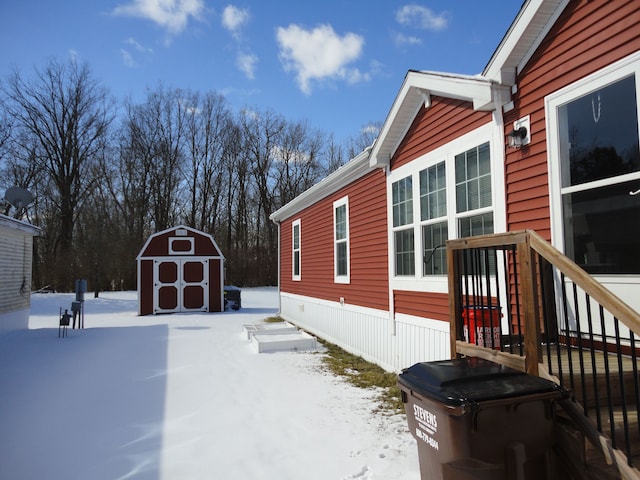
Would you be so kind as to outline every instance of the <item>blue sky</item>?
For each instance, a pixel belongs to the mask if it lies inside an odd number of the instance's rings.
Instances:
[[[119,100],[129,96],[135,100],[143,100],[147,88],[159,86],[223,93],[234,110],[246,107],[273,111],[293,121],[307,120],[311,127],[333,134],[338,142],[355,135],[371,122],[384,120],[408,70],[427,70],[476,75],[481,72],[520,9],[521,0],[439,0],[410,2],[383,0],[325,0],[321,2],[247,0],[237,3],[206,0],[0,0],[0,78],[4,78],[16,67],[26,79],[51,58],[62,60],[75,58],[88,63],[96,79],[103,83]]]

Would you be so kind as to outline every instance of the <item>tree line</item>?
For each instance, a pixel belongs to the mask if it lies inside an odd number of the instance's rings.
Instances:
[[[29,221],[43,230],[34,245],[33,289],[47,287],[61,291],[72,291],[76,278],[87,278],[91,291],[136,289],[136,256],[150,234],[183,224],[213,235],[226,258],[226,283],[241,286],[273,285],[277,283],[277,228],[269,219],[270,214],[322,179],[372,143],[376,132],[367,129],[338,146],[332,135],[312,128],[306,120],[291,121],[271,110],[252,108],[233,111],[221,93],[200,92],[160,86],[148,89],[142,102],[114,99],[107,88],[97,80],[86,62],[50,60],[27,78],[16,70],[0,83],[0,167],[4,188],[18,186],[31,191],[35,200],[26,208],[18,209],[5,202],[3,213]]]

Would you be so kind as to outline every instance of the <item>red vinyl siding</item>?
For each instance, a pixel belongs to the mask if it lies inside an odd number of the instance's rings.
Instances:
[[[391,165],[392,169],[397,168],[477,128],[490,122],[492,118],[490,112],[484,112],[474,111],[470,102],[433,96],[431,105],[428,109],[423,107],[418,113],[406,135],[392,159]]]
[[[345,303],[384,310],[388,310],[388,267],[386,181],[382,169],[372,172],[336,193],[282,222],[280,231],[281,253],[280,290],[285,292],[333,301],[344,299]],[[333,202],[346,196],[348,197],[350,252],[350,284],[334,283]],[[292,281],[292,222],[299,219],[301,227],[301,281]]]
[[[395,312],[399,313],[445,321],[449,322],[448,299],[448,295],[442,293],[422,292],[395,290],[394,295]]]
[[[512,231],[531,227],[550,241],[550,225],[549,196],[544,103],[544,97],[640,49],[640,2],[596,2],[583,0],[569,2],[569,4],[518,78],[518,92],[514,97],[515,108],[505,115],[505,134],[511,130],[512,122],[526,115],[530,115],[532,142],[528,147],[520,150],[507,149],[506,167],[507,229]]]

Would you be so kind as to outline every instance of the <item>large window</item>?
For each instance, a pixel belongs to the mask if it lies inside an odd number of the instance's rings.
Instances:
[[[494,213],[492,181],[492,161],[490,143],[482,141],[492,133],[490,127],[483,127],[468,136],[431,153],[393,172],[390,181],[391,197],[393,257],[396,278],[400,281],[407,277],[429,279],[439,282],[447,276],[446,243],[449,238],[459,238],[494,233]]]
[[[301,280],[301,225],[300,220],[295,220],[292,225],[292,280]]]
[[[592,90],[559,106],[557,111],[559,135],[561,199],[564,237],[566,254],[587,271],[596,274],[640,274],[640,249],[637,244],[640,233],[640,196],[629,195],[639,189],[640,155],[636,75],[632,74]]]
[[[397,181],[392,184],[392,202],[394,237],[395,265],[395,275],[400,276],[411,276],[415,275],[415,255],[413,221],[413,198],[412,177],[408,176]]]
[[[335,202],[333,206],[334,210],[334,270],[335,282],[340,283],[349,283],[349,271],[350,267],[349,256],[349,231],[348,196]]]

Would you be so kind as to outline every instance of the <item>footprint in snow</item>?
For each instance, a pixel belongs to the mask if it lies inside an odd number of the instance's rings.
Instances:
[[[356,480],[354,479],[368,480],[370,479],[369,474],[371,470],[368,466],[363,466],[361,470],[357,473],[346,476],[343,480]]]

